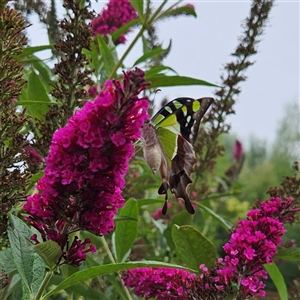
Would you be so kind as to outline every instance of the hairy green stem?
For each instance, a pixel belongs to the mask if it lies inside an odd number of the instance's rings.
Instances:
[[[152,15],[148,20],[150,10],[149,6],[145,14],[145,18],[143,21],[141,29],[139,31],[133,40],[127,48],[124,53],[120,59],[115,65],[112,70],[108,78],[108,79],[112,79],[115,78],[116,72],[123,62],[138,40],[142,35],[144,31],[147,27],[149,28],[152,24],[152,23],[156,21],[156,18],[159,14],[163,7],[167,2],[167,0],[164,0],[162,3]],[[181,0],[172,5],[171,7],[181,2]]]
[[[112,70],[108,78],[108,79],[112,79],[115,78],[116,72],[118,69],[122,64],[124,60],[127,56],[140,37],[141,37],[145,29],[144,24],[137,34],[124,53],[120,59],[115,65]]]
[[[40,287],[36,296],[35,300],[44,299],[42,298],[41,298],[46,288],[47,287],[50,280],[52,278],[54,269],[50,269],[52,270],[49,270],[44,278],[42,283]]]
[[[115,264],[116,262],[110,249],[104,237],[105,236],[101,236],[101,241],[106,252],[107,253],[109,258],[111,262]],[[126,295],[128,300],[133,300],[128,289],[127,288],[124,284],[124,283],[120,275],[121,274],[118,274],[119,280],[120,278],[120,283]]]
[[[104,237],[105,236],[101,236],[101,241],[105,250],[108,255],[109,258],[111,262],[115,264],[116,262],[110,249]]]

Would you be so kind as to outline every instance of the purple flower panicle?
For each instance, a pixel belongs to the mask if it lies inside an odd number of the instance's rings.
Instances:
[[[261,280],[267,278],[267,274],[263,267],[264,264],[273,262],[273,257],[277,252],[276,248],[282,241],[281,237],[285,232],[283,222],[289,222],[294,221],[296,212],[300,210],[300,208],[295,205],[294,200],[287,198],[284,202],[279,198],[272,198],[265,202],[262,202],[258,208],[250,211],[247,215],[247,219],[239,221],[228,243],[223,246],[226,253],[225,259],[220,258],[213,268],[209,269],[204,265],[199,266],[203,273],[198,277],[194,274],[190,274],[186,271],[175,269],[157,268],[133,269],[127,272],[123,277],[126,286],[135,289],[135,294],[146,299],[154,298],[159,300],[164,299],[223,299],[231,296],[237,299],[249,299],[253,297],[261,297],[265,295],[264,289],[265,285]]]
[[[31,225],[38,229],[44,242],[49,239],[57,242],[63,249],[67,242],[69,234],[78,230],[86,230],[99,235],[105,235],[114,229],[113,218],[119,207],[123,207],[124,201],[121,193],[125,183],[124,176],[128,169],[128,163],[134,152],[133,142],[137,140],[141,135],[140,129],[148,115],[147,114],[148,100],[144,98],[138,98],[138,94],[146,87],[143,71],[136,69],[133,71],[125,73],[123,82],[117,81],[107,81],[94,101],[87,102],[83,108],[75,113],[66,126],[56,131],[53,137],[43,176],[39,181],[37,187],[38,193],[29,197],[23,208],[29,215],[26,219]],[[71,248],[84,259],[86,251],[82,248],[89,243],[74,240]],[[72,253],[70,248],[64,258],[68,261],[68,254]]]
[[[25,147],[25,152],[27,156],[27,163],[29,168],[32,173],[36,173],[39,171],[41,163],[42,163],[43,159],[41,155],[34,149],[29,145]]]
[[[131,288],[135,288],[135,293],[137,296],[144,297],[146,300],[152,298],[160,300],[164,300],[179,299],[185,300],[189,299],[186,294],[186,291],[191,289],[195,284],[196,274],[190,274],[187,270],[168,268],[140,268],[138,269],[133,269],[125,273],[123,277],[124,282],[126,286]]]
[[[25,151],[28,156],[29,161],[34,164],[39,164],[41,163],[43,159],[42,157],[36,150],[29,146],[26,146],[25,149]]]
[[[165,220],[166,219],[162,213],[163,208],[161,207],[159,208],[153,213],[151,213],[151,217],[152,216],[154,220],[158,220],[162,218],[163,216]],[[172,203],[168,202],[167,205],[168,210],[171,206],[172,208]],[[170,214],[168,214],[168,217],[170,217]]]
[[[241,142],[237,140],[236,139],[234,146],[234,150],[233,152],[235,161],[239,162],[241,160],[243,153],[243,146]]]
[[[91,26],[92,32],[96,35],[98,34],[104,36],[112,33],[127,23],[137,18],[138,16],[135,10],[131,4],[129,0],[110,0],[107,5],[107,8],[103,9],[99,16],[91,21]],[[116,45],[122,43],[123,45],[126,41],[125,35],[123,33],[115,42]]]

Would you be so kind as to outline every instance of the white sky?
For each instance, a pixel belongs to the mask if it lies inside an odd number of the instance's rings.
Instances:
[[[287,1],[277,1],[271,12],[269,22],[258,48],[258,54],[253,57],[256,62],[246,73],[248,79],[241,85],[242,90],[235,108],[237,114],[228,119],[232,126],[232,132],[237,134],[240,140],[246,142],[251,133],[270,142],[274,140],[278,121],[283,115],[282,110],[287,102],[295,101],[299,102],[299,18],[300,10],[298,1]],[[194,77],[214,83],[219,84],[222,66],[233,59],[229,56],[234,50],[238,43],[238,38],[242,32],[241,22],[248,16],[251,1],[186,1],[182,3],[192,3],[195,7],[198,18],[182,16],[162,21],[158,24],[158,35],[164,46],[168,45],[170,39],[172,39],[172,49],[164,64],[175,69],[180,75]],[[162,92],[158,93],[156,97],[158,104],[165,95],[171,100],[176,97],[185,96],[198,98],[213,95],[213,89],[193,86],[188,87],[162,88]],[[32,18],[33,25],[29,30],[29,37],[32,45],[42,45],[48,43],[47,36],[41,26],[37,23],[36,19]],[[142,54],[141,47],[137,45],[124,64],[129,67]],[[99,13],[107,1],[100,1],[93,3],[94,9]],[[120,53],[125,50],[125,46],[118,46]],[[134,32],[128,37],[129,41],[134,36]],[[58,10],[61,2],[57,1]]]

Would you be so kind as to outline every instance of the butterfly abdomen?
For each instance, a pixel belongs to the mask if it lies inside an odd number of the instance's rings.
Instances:
[[[162,162],[163,156],[162,152],[161,147],[156,134],[156,130],[151,123],[145,123],[142,129],[142,144],[144,157],[149,166],[153,173],[156,173],[160,168]]]

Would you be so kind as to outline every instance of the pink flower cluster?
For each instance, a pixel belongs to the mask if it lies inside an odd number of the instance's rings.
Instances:
[[[134,288],[136,296],[144,297],[146,300],[152,298],[160,300],[164,300],[179,299],[186,300],[190,299],[186,293],[190,289],[194,288],[196,276],[195,274],[190,274],[188,271],[180,269],[164,268],[141,268],[139,269],[133,269],[124,274],[123,279],[126,286],[130,288]]]
[[[243,147],[241,142],[237,140],[236,139],[234,146],[234,158],[238,163],[241,159],[243,154]]]
[[[252,210],[247,214],[248,219],[239,221],[236,229],[232,234],[230,240],[223,248],[227,254],[224,259],[219,259],[219,263],[215,271],[214,276],[213,288],[222,291],[226,291],[227,287],[234,283],[239,286],[239,290],[237,299],[245,299],[248,297],[261,297],[265,295],[264,288],[265,286],[261,280],[261,278],[267,279],[267,272],[263,269],[263,264],[272,262],[274,256],[277,252],[276,248],[282,241],[281,237],[286,231],[283,224],[285,217],[282,217],[288,207],[294,202],[290,199],[283,201],[279,198],[271,198],[270,200],[261,203],[260,208]],[[212,274],[208,270],[199,277],[207,284],[212,285],[207,280]]]
[[[153,213],[151,213],[151,217],[152,216],[154,220],[158,220],[162,218],[163,216],[165,220],[167,216],[168,217],[172,216],[169,213],[165,218],[162,213],[163,207],[161,207],[159,208]],[[168,210],[171,206],[172,208],[172,203],[168,202],[167,205]]]
[[[41,155],[34,149],[33,149],[30,145],[25,147],[25,152],[27,156],[27,163],[29,168],[32,173],[35,173],[39,171],[40,164],[42,163],[43,159]]]
[[[127,286],[135,289],[135,294],[146,299],[152,298],[157,299],[223,299],[231,296],[235,299],[246,299],[265,295],[264,284],[261,279],[267,279],[267,274],[263,267],[264,264],[271,263],[276,252],[276,248],[282,241],[281,237],[285,231],[283,222],[289,222],[295,220],[295,214],[300,208],[296,207],[293,200],[288,198],[284,201],[279,198],[271,198],[270,200],[261,203],[259,208],[251,210],[247,215],[248,219],[239,221],[235,230],[232,234],[229,242],[223,247],[226,253],[225,259],[220,258],[216,264],[212,269],[208,269],[204,264],[199,267],[203,272],[199,278],[182,270],[160,268],[134,269],[127,272],[124,276],[124,281]]]
[[[80,230],[87,230],[98,235],[103,235],[113,230],[114,226],[113,218],[119,207],[123,207],[124,201],[121,192],[125,185],[124,176],[128,169],[128,163],[134,152],[133,142],[137,140],[141,135],[140,129],[148,115],[147,114],[148,102],[147,98],[139,98],[138,95],[146,86],[144,78],[144,72],[136,68],[134,71],[124,73],[124,81],[107,81],[95,100],[89,102],[71,118],[66,126],[56,131],[53,137],[49,155],[46,159],[46,166],[43,177],[39,181],[37,187],[39,193],[29,197],[23,208],[29,215],[26,219],[31,225],[38,229],[44,241],[49,239],[57,242],[63,248],[67,242],[68,234]],[[82,251],[82,243],[78,240],[74,245]]]
[[[92,20],[91,25],[92,32],[96,35],[98,34],[104,36],[112,33],[127,23],[137,18],[138,16],[135,10],[131,4],[129,0],[110,0],[107,5],[107,8],[102,10],[102,11],[98,17]],[[125,35],[121,35],[115,43],[116,45],[122,43],[124,44],[126,41]]]

